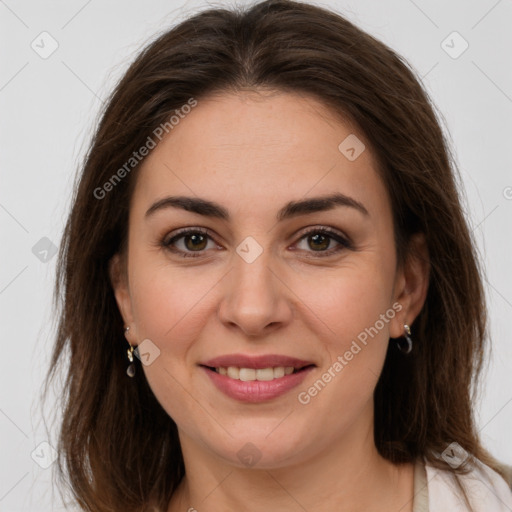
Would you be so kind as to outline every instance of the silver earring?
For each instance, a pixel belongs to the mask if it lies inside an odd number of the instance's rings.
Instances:
[[[129,377],[134,377],[136,371],[134,362],[133,353],[134,349],[132,345],[129,343],[130,347],[127,351],[127,356],[130,362],[129,366],[127,368],[126,372]],[[128,326],[124,329],[125,334],[129,332],[130,327]]]
[[[408,345],[404,346],[399,342],[396,342],[398,347],[401,352],[405,354],[409,354],[412,350],[413,342],[412,343],[411,332],[410,327],[406,324],[404,324],[404,337]]]

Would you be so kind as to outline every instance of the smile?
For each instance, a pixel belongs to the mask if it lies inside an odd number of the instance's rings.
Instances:
[[[241,368],[233,366],[221,367],[213,368],[216,372],[229,378],[246,382],[251,381],[269,381],[283,377],[301,370],[302,369],[297,369],[292,366],[281,366],[258,369],[250,368]]]
[[[210,359],[201,361],[198,365],[206,374],[215,387],[225,395],[233,399],[244,402],[254,403],[266,401],[280,396],[301,384],[309,372],[318,366],[313,361],[282,354],[250,354],[237,353],[220,355]]]

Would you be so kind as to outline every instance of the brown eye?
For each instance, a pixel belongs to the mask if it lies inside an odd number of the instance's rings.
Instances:
[[[193,251],[196,250],[200,250],[205,249],[207,241],[207,237],[201,234],[192,234],[190,235],[186,235],[182,238],[185,240],[185,244],[186,248]]]
[[[324,250],[328,248],[332,239],[324,234],[318,233],[313,235],[309,235],[307,238],[310,243],[310,247],[316,250]]]
[[[213,246],[216,247],[216,245],[211,237],[206,230],[199,229],[185,229],[180,231],[175,235],[170,238],[166,238],[160,243],[164,248],[183,257],[197,257],[202,255],[208,247],[208,242],[212,242]]]
[[[334,231],[329,228],[313,228],[304,234],[299,240],[298,244],[302,243],[307,247],[298,247],[300,250],[311,253],[318,253],[311,257],[321,257],[333,255],[343,250],[352,248],[351,242],[339,233]]]

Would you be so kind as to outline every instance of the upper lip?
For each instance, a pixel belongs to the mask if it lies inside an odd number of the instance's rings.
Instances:
[[[314,364],[313,362],[299,359],[298,358],[282,355],[273,354],[253,356],[242,354],[230,354],[216,357],[200,363],[201,365],[214,368],[234,366],[232,367],[260,369],[272,367],[293,367],[297,369]]]

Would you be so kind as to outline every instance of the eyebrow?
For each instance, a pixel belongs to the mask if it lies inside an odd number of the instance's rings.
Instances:
[[[335,193],[329,195],[289,202],[282,208],[278,212],[276,216],[277,221],[282,221],[302,215],[331,210],[339,206],[350,207],[369,217],[369,213],[362,203],[350,197],[340,193]],[[148,218],[158,211],[170,208],[178,208],[204,216],[229,221],[230,217],[228,210],[221,205],[212,201],[195,197],[177,196],[169,196],[155,202],[145,213],[145,218]]]

